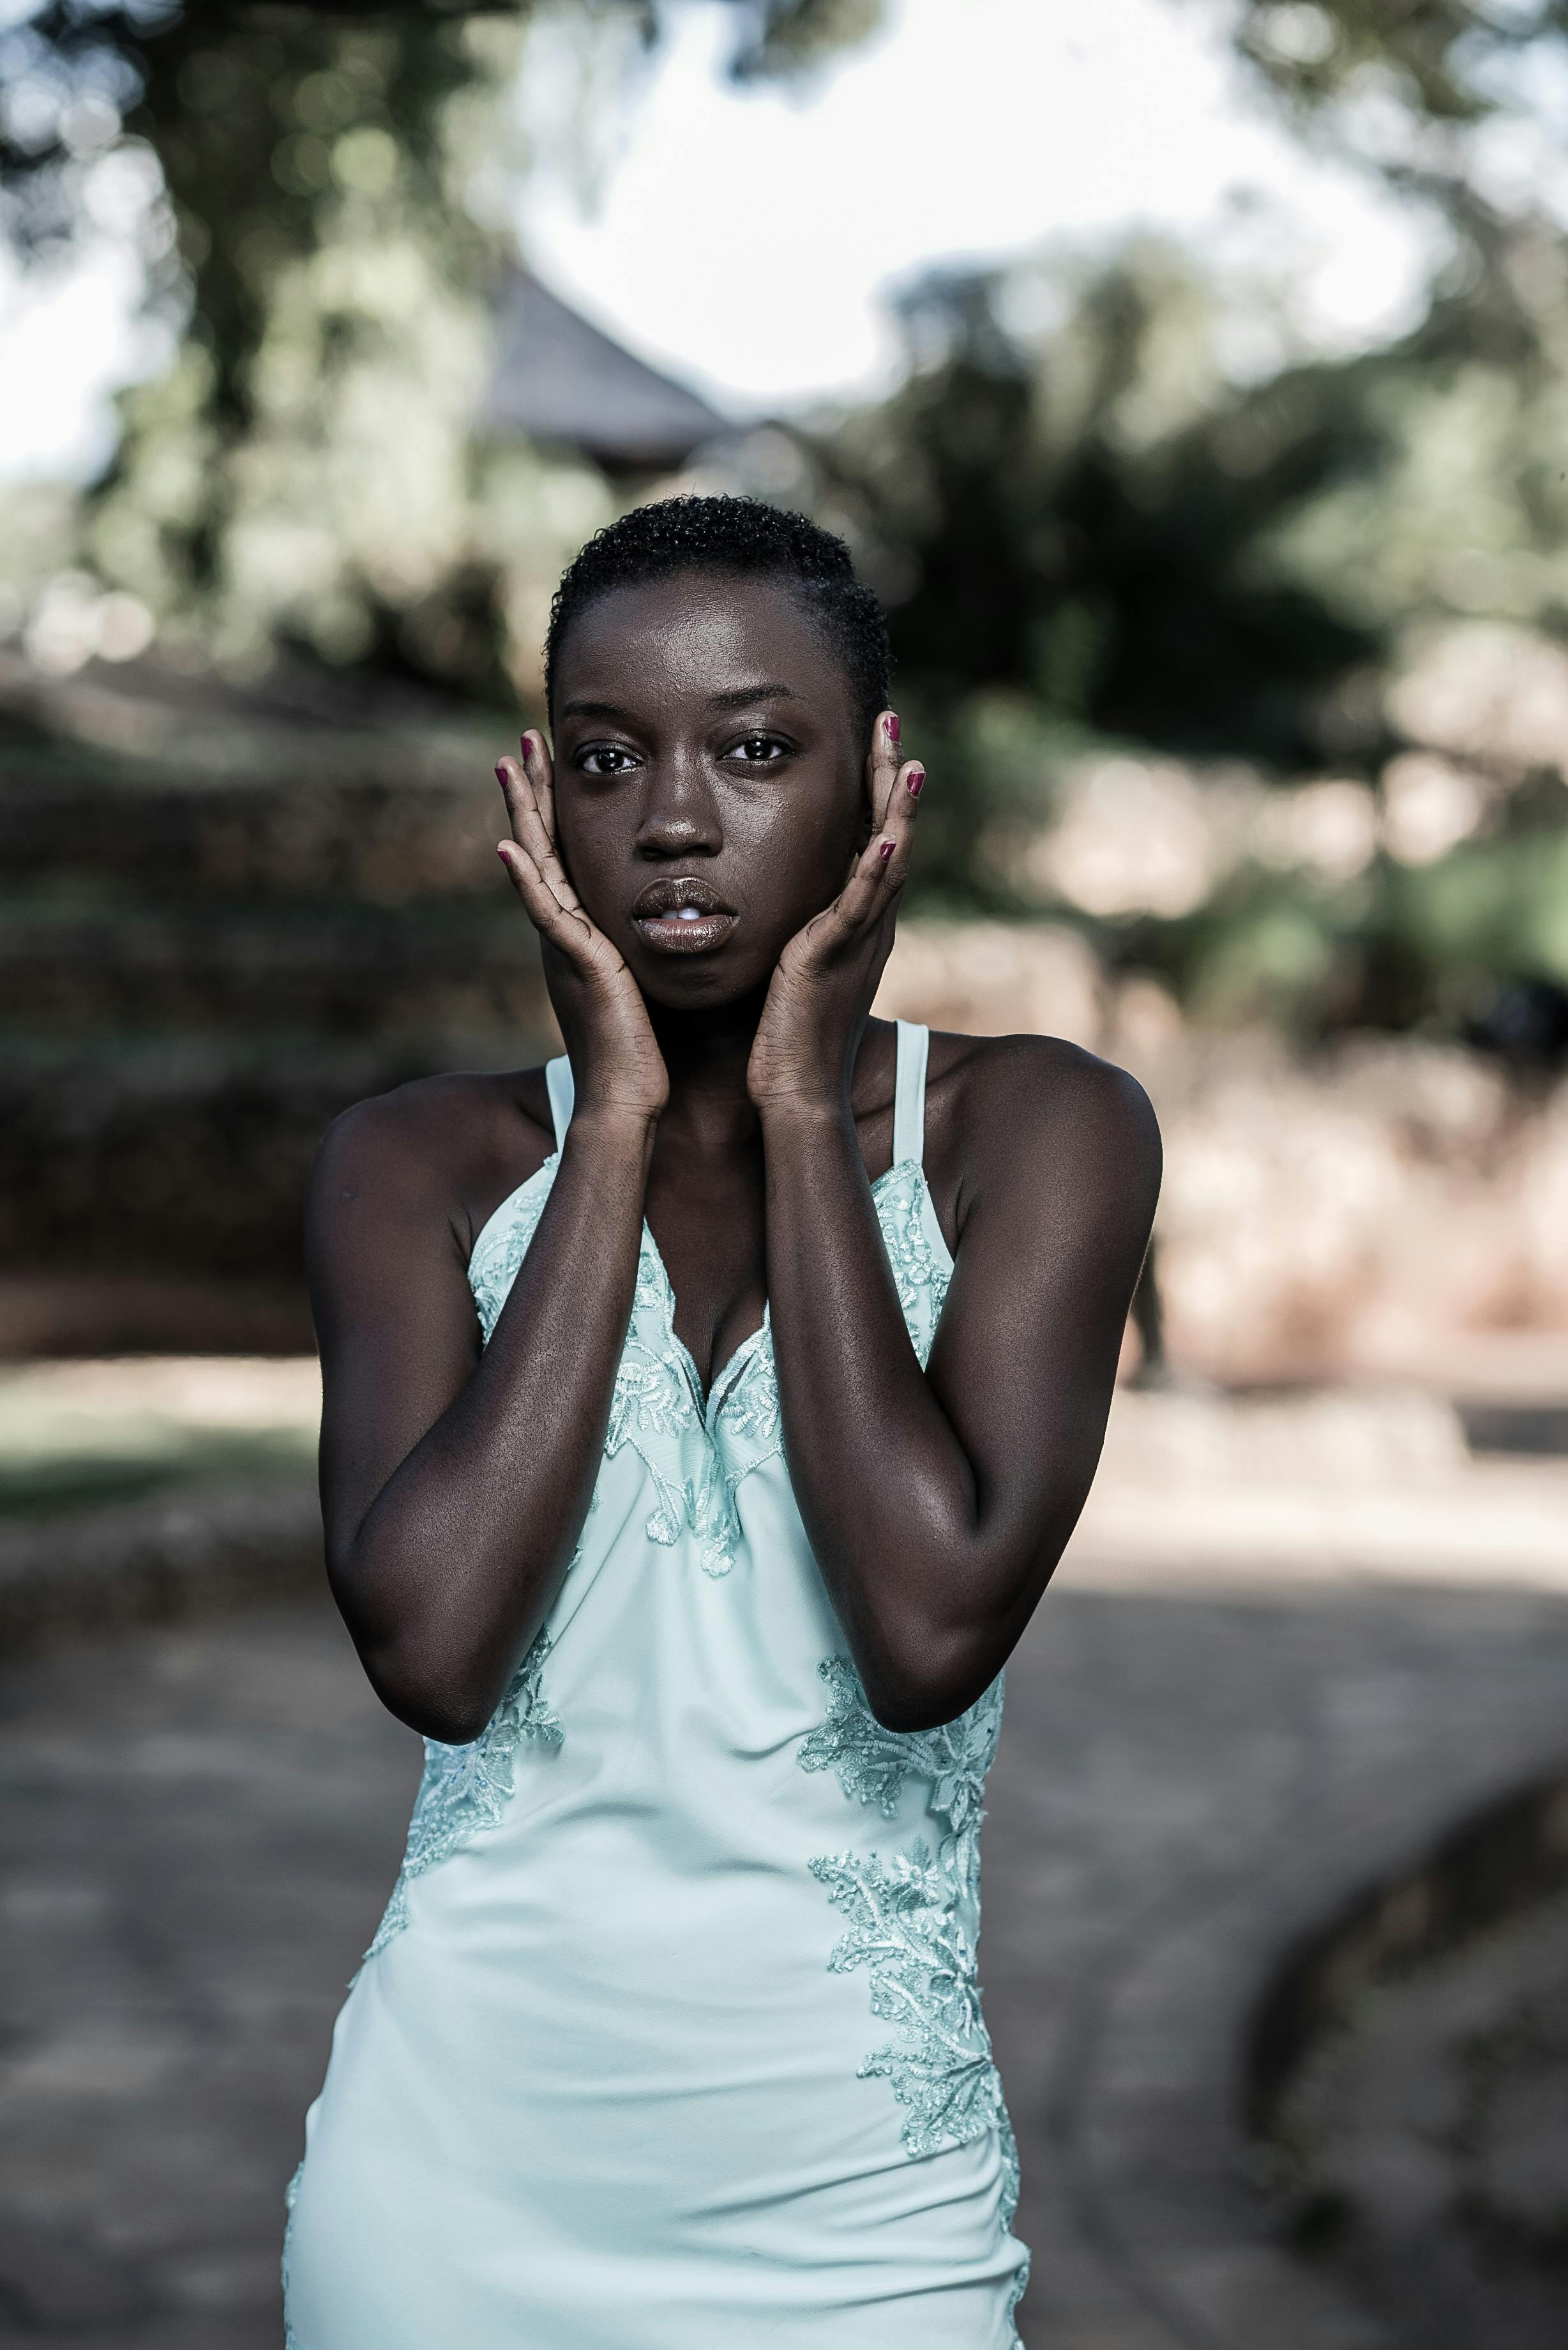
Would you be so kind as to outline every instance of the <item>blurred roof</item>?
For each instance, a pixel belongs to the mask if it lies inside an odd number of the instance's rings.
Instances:
[[[659,470],[680,465],[699,447],[734,429],[691,390],[634,357],[521,268],[511,269],[495,297],[499,358],[480,420],[486,429],[576,447],[607,466]]]

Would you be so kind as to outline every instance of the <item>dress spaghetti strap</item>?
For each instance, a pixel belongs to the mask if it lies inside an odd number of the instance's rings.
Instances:
[[[562,1148],[574,1107],[575,1087],[569,1057],[563,1055],[547,1062],[545,1072],[548,1094],[557,1151]]]
[[[925,1128],[925,1097],[929,1032],[927,1026],[900,1020],[897,1022],[897,1053],[892,1165],[897,1166],[910,1161],[922,1166]]]

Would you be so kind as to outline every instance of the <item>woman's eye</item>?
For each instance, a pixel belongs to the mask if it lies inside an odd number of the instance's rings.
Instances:
[[[577,754],[574,764],[583,772],[591,775],[608,776],[626,772],[637,764],[634,755],[620,746],[611,744],[588,746]]]
[[[745,736],[733,744],[727,755],[746,764],[769,764],[788,755],[789,745],[777,736],[758,733]]]

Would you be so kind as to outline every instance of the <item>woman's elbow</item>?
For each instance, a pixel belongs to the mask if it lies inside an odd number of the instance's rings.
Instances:
[[[360,1656],[368,1679],[378,1699],[395,1718],[428,1740],[451,1747],[469,1744],[483,1733],[493,1715],[498,1696],[485,1678],[455,1669],[441,1671],[427,1659],[410,1656],[402,1643],[391,1643],[382,1647],[361,1646]]]
[[[482,1735],[491,1718],[490,1712],[445,1699],[441,1693],[419,1693],[410,1699],[378,1689],[377,1693],[383,1704],[400,1721],[425,1739],[445,1746],[462,1746],[471,1744]]]
[[[922,1644],[919,1653],[885,1656],[868,1669],[862,1668],[862,1680],[870,1711],[880,1726],[897,1734],[916,1734],[940,1728],[961,1715],[981,1697],[994,1679],[1003,1659],[994,1653],[993,1645],[969,1640],[949,1644],[932,1642]]]
[[[372,1673],[369,1676],[377,1698],[396,1719],[425,1739],[448,1746],[469,1745],[482,1734],[491,1718],[490,1711],[464,1701],[461,1696],[439,1690],[406,1686],[401,1679]]]
[[[503,1691],[497,1684],[493,1654],[464,1628],[416,1600],[389,1604],[388,1590],[410,1579],[398,1574],[397,1564],[367,1557],[361,1544],[339,1560],[328,1550],[328,1581],[371,1688],[387,1711],[425,1738],[448,1745],[469,1744],[484,1731]]]

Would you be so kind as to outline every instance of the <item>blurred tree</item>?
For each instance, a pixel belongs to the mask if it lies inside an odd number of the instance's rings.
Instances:
[[[1473,126],[1518,102],[1522,71],[1552,57],[1568,31],[1565,0],[1239,0],[1232,22],[1236,47],[1292,104],[1319,118],[1348,102],[1375,98],[1382,101],[1379,161],[1395,172],[1419,161],[1463,175],[1465,151],[1452,142],[1444,148],[1432,134]],[[1376,126],[1342,112],[1339,126],[1346,136],[1370,139]]]
[[[850,421],[839,442],[839,463],[866,500],[873,529],[900,548],[913,577],[894,618],[899,660],[929,692],[946,698],[981,683],[1022,684],[1062,720],[1197,752],[1242,752],[1291,767],[1321,754],[1320,702],[1348,666],[1374,653],[1376,636],[1329,613],[1318,597],[1268,576],[1258,552],[1280,517],[1334,484],[1366,475],[1380,447],[1360,415],[1355,369],[1304,368],[1239,394],[1223,382],[1215,358],[1215,300],[1189,265],[1167,250],[1135,246],[1104,271],[928,277],[901,305],[912,367],[907,385],[876,415]],[[1008,323],[1031,297],[1060,315],[1033,340]]]
[[[477,686],[494,686],[498,649],[526,687],[545,593],[566,554],[610,512],[610,492],[591,467],[472,446],[472,422],[487,359],[486,295],[504,245],[507,170],[524,136],[510,99],[534,0],[482,7],[242,5],[242,0],[46,0],[0,34],[0,198],[10,239],[24,254],[56,257],[86,224],[140,213],[151,301],[176,344],[168,372],[124,398],[121,446],[88,513],[85,554],[103,581],[140,599],[167,638],[185,634],[232,658],[294,639],[335,661],[378,654]],[[737,26],[732,69],[742,78],[802,72],[874,25],[877,0],[730,0]],[[582,15],[646,47],[659,36],[663,0],[577,0]]]
[[[995,898],[999,879],[984,856],[988,828],[1007,814],[1045,813],[1054,764],[1085,743],[1122,741],[1210,758],[1247,757],[1279,774],[1377,752],[1382,725],[1358,726],[1346,685],[1384,650],[1380,619],[1334,610],[1318,584],[1300,585],[1273,557],[1271,543],[1286,521],[1340,484],[1364,479],[1382,457],[1384,435],[1367,414],[1355,367],[1304,366],[1245,391],[1226,385],[1215,362],[1215,301],[1188,265],[1168,251],[1144,244],[1096,273],[1061,267],[928,277],[901,306],[911,368],[904,386],[878,410],[849,419],[824,450],[826,501],[837,501],[888,587],[896,657],[929,728],[940,730],[947,785],[922,836],[923,885],[953,898]]]
[[[1499,74],[1568,28],[1568,9],[1558,0],[1240,0],[1232,35],[1240,49],[1292,101],[1314,109],[1366,91],[1370,80],[1410,111],[1435,124],[1460,125],[1474,122],[1500,104]]]
[[[1568,768],[1568,394],[1540,352],[1506,359],[1484,334],[1466,348],[1454,297],[1397,346],[1236,385],[1217,364],[1221,295],[1173,254],[1143,245],[1098,269],[1054,265],[927,279],[904,302],[910,370],[901,390],[823,442],[821,504],[855,534],[888,593],[903,704],[942,778],[923,819],[915,888],[928,903],[1043,911],[1085,925],[1113,963],[1154,971],[1205,1017],[1271,1019],[1303,1034],[1364,1024],[1490,1032],[1490,1006],[1568,983],[1568,926],[1562,915]],[[1144,877],[1106,878],[1124,854]]]
[[[1234,44],[1305,136],[1351,157],[1445,219],[1453,242],[1449,261],[1439,279],[1428,345],[1521,364],[1538,358],[1562,365],[1568,294],[1561,96],[1568,41],[1568,0],[1239,0],[1231,23]]]

